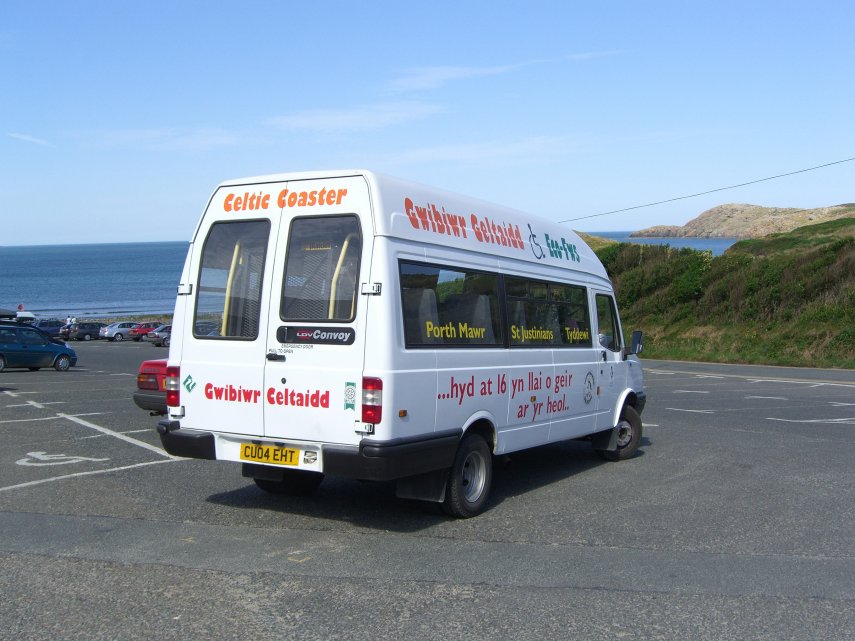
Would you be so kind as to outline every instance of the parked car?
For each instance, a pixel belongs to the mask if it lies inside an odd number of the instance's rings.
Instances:
[[[163,321],[155,321],[149,322],[140,323],[129,331],[129,336],[135,341],[139,342],[145,335],[163,325]]]
[[[171,325],[162,325],[144,336],[144,341],[153,343],[156,346],[163,346],[168,347],[170,343]]]
[[[210,321],[197,321],[194,325],[194,335],[197,336],[218,335],[219,326],[216,322]]]
[[[59,371],[65,371],[77,364],[77,353],[60,340],[51,337],[46,333],[33,326],[11,322],[0,321],[0,372],[7,368],[27,368],[34,372],[43,367],[53,367]]]
[[[38,318],[32,324],[33,326],[38,328],[53,337],[59,336],[60,329],[64,325],[64,321],[54,318]]]
[[[109,341],[122,341],[130,337],[130,333],[132,329],[139,325],[139,323],[128,321],[121,321],[112,323],[101,328],[99,332],[99,336]]]
[[[104,323],[87,321],[85,322],[72,323],[68,331],[68,340],[83,340],[88,341],[99,338],[100,330],[104,325]]]
[[[133,396],[135,404],[142,409],[149,411],[153,415],[165,415],[167,406],[166,401],[166,377],[167,359],[157,359],[143,361],[139,367],[137,379],[137,389]]]

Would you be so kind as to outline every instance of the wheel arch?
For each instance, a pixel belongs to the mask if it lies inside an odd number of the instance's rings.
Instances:
[[[621,395],[619,401],[614,409],[612,424],[614,427],[619,423],[623,409],[627,405],[631,406],[638,411],[639,401],[638,393],[628,387]]]
[[[473,416],[465,427],[461,436],[461,440],[468,434],[476,434],[482,437],[485,441],[490,449],[491,453],[495,453],[498,443],[497,430],[492,416],[485,413]]]

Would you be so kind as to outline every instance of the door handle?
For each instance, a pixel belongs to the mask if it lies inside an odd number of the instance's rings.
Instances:
[[[285,361],[286,359],[285,355],[279,354],[272,352],[266,353],[266,359],[269,361]]]
[[[601,351],[601,357],[603,362],[606,362],[607,358],[606,352],[605,351]]]

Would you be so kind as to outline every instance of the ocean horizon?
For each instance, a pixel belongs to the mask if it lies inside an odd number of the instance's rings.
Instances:
[[[20,307],[41,317],[101,318],[173,313],[178,284],[188,245],[188,241],[163,241],[159,242],[110,243],[64,245],[0,246],[0,308],[15,310]]]
[[[20,307],[40,317],[115,318],[173,313],[178,285],[188,246],[188,241],[147,242],[17,246],[0,246],[0,308],[14,310]],[[717,256],[739,239],[733,238],[630,238],[631,231],[619,232],[585,232],[618,241],[642,244],[667,244],[673,247],[687,247],[698,250],[709,250]]]

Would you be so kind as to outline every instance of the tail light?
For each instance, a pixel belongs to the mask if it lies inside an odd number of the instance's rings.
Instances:
[[[158,386],[157,375],[154,373],[144,373],[140,372],[137,377],[137,385],[138,389],[153,390],[158,390]]]
[[[378,378],[368,377],[363,377],[362,382],[362,423],[376,424],[380,423],[382,419],[382,380]]]
[[[180,368],[176,366],[168,366],[166,372],[165,386],[166,392],[166,398],[167,406],[172,407],[180,407]]]

